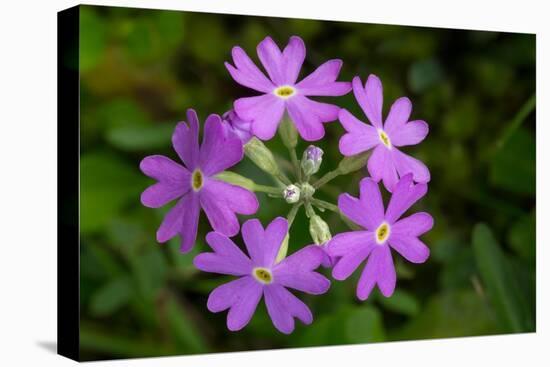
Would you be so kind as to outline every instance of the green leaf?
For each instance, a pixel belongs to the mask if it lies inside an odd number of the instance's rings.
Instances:
[[[535,211],[532,211],[531,213],[523,217],[511,227],[508,233],[508,241],[513,250],[522,258],[527,261],[534,262],[536,253],[536,220]]]
[[[363,306],[363,307],[353,310],[347,318],[345,326],[346,330],[347,342],[352,343],[366,343],[384,341],[385,339],[385,333],[381,315],[377,309],[371,306]]]
[[[517,298],[519,294],[515,280],[512,276],[511,270],[507,263],[504,255],[492,232],[488,226],[484,224],[478,224],[474,227],[473,234],[473,246],[477,267],[488,293],[491,302],[501,323],[507,331],[516,332],[526,331],[523,321],[521,304]]]
[[[166,346],[161,343],[142,340],[136,337],[135,333],[127,336],[114,333],[112,329],[107,332],[98,330],[90,325],[85,324],[81,326],[79,334],[80,340],[80,346],[81,350],[97,352],[105,354],[110,356],[122,358],[135,357],[155,357],[174,354],[175,350]]]
[[[490,165],[490,180],[496,186],[510,191],[515,193],[535,195],[536,174],[535,161],[536,154],[535,147],[535,140],[533,134],[524,128],[519,128],[504,144],[496,153]]]
[[[132,285],[128,277],[122,276],[109,282],[95,292],[92,297],[90,303],[90,311],[93,316],[106,316],[115,312],[125,306],[128,302],[133,292]]]
[[[386,337],[381,315],[379,311],[374,307],[369,305],[363,305],[359,307],[346,306],[342,307],[338,311],[321,315],[314,323],[304,330],[298,338],[298,345],[305,346],[334,345],[348,343],[367,343],[384,341]]]
[[[133,200],[139,204],[139,193],[145,186],[145,178],[138,173],[137,165],[133,168],[115,156],[104,153],[89,153],[81,157],[80,164],[80,176],[81,180],[80,197],[81,210],[80,227],[81,231],[85,233],[101,230],[116,216],[128,201]]]
[[[496,334],[501,332],[497,324],[482,298],[472,290],[462,291],[448,291],[441,294],[436,294],[430,298],[419,314],[405,325],[390,334],[390,340],[413,340],[423,338],[441,338]]]
[[[414,92],[419,93],[439,83],[443,80],[444,73],[439,61],[432,59],[427,59],[429,60],[418,61],[411,66],[408,77],[410,87]]]
[[[179,305],[175,299],[171,298],[168,302],[167,307],[167,315],[171,332],[179,348],[187,353],[202,353],[206,351],[206,345],[197,327],[193,324],[192,320],[188,317],[189,314]]]
[[[117,148],[128,151],[134,151],[139,152],[145,150],[152,150],[164,148],[170,146],[171,142],[171,136],[175,126],[168,124],[158,124],[160,125],[146,126],[121,126],[108,130],[106,137],[110,144]]]
[[[85,71],[90,69],[97,65],[100,62],[103,55],[106,43],[106,28],[103,19],[96,14],[95,10],[91,7],[85,6],[80,6],[80,48],[79,57],[80,69]]]
[[[381,304],[386,308],[392,311],[404,314],[404,315],[413,316],[417,315],[420,309],[419,303],[415,297],[411,294],[403,290],[396,290],[391,297],[384,297],[382,296],[378,298]]]

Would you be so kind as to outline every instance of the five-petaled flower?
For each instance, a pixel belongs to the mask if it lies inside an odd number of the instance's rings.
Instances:
[[[359,77],[355,77],[352,82],[354,94],[359,104],[372,125],[366,124],[359,120],[345,109],[340,110],[339,119],[347,133],[341,137],[339,144],[340,152],[346,156],[352,156],[374,148],[367,164],[368,171],[375,182],[382,180],[387,190],[391,192],[400,177],[412,172],[414,182],[427,183],[430,179],[430,173],[427,167],[420,161],[400,151],[397,147],[415,145],[421,142],[428,133],[428,124],[422,120],[408,121],[412,108],[411,101],[405,97],[399,98],[394,102],[384,123],[382,121],[383,89],[379,78],[371,74],[363,88]]]
[[[288,231],[288,223],[286,219],[278,217],[264,229],[258,219],[248,220],[243,224],[241,234],[250,257],[246,256],[236,244],[225,235],[212,231],[206,236],[206,241],[214,251],[213,253],[200,253],[194,260],[194,265],[200,270],[214,273],[238,276],[239,278],[214,289],[208,298],[207,307],[212,312],[220,312],[228,309],[227,326],[229,330],[236,331],[246,326],[251,319],[263,294],[268,313],[274,325],[280,331],[289,335],[294,329],[294,317],[309,325],[313,319],[310,309],[286,288],[290,288],[307,293],[317,295],[327,292],[331,282],[322,275],[314,271],[320,266],[323,258],[323,250],[317,246],[313,245],[304,248],[278,262],[276,258],[282,243]]]
[[[242,48],[237,46],[232,49],[232,55],[234,66],[226,62],[226,67],[235,81],[242,85],[263,93],[263,95],[237,99],[234,104],[234,109],[241,118],[252,122],[252,134],[263,140],[270,140],[275,134],[278,126],[283,116],[286,111],[304,140],[313,141],[321,139],[325,133],[323,123],[333,121],[337,119],[340,108],[335,105],[313,101],[307,96],[341,96],[347,94],[351,89],[351,82],[336,82],[342,65],[342,61],[335,59],[327,61],[298,83],[296,82],[305,58],[306,51],[304,43],[300,37],[292,36],[282,52],[270,37],[266,37],[257,47],[258,56],[269,77],[269,79],[259,70]]]
[[[235,236],[239,230],[239,223],[236,214],[254,214],[258,208],[258,201],[253,193],[243,188],[216,179],[215,175],[239,162],[243,157],[243,146],[239,138],[232,134],[227,134],[218,115],[210,115],[205,122],[202,144],[199,148],[199,123],[195,110],[189,109],[187,113],[188,123],[182,122],[178,123],[172,137],[173,146],[185,167],[162,155],[146,156],[140,163],[141,170],[148,176],[159,181],[148,188],[141,194],[141,201],[146,207],[158,208],[173,200],[178,199],[177,203],[166,215],[157,233],[157,240],[162,243],[179,234],[182,238],[181,251],[186,252],[192,248],[196,239],[200,208],[204,210],[214,230],[228,236]]]
[[[399,219],[415,202],[425,195],[427,188],[426,184],[413,184],[412,174],[407,174],[397,183],[385,213],[381,194],[377,183],[369,178],[364,178],[360,183],[360,199],[355,198],[347,194],[340,195],[338,202],[339,209],[351,220],[364,228],[364,230],[341,233],[334,236],[327,246],[328,253],[332,256],[340,257],[333,269],[332,274],[335,279],[343,280],[349,277],[367,257],[368,259],[358,283],[356,293],[358,298],[362,300],[367,299],[376,283],[383,295],[387,297],[392,296],[396,282],[396,275],[390,247],[396,251],[409,261],[415,263],[424,263],[429,256],[429,249],[418,237],[431,229],[433,225],[433,218],[427,213],[423,212],[415,213],[403,219]]]

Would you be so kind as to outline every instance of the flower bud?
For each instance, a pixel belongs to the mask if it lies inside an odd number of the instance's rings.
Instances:
[[[265,146],[263,142],[255,137],[252,137],[244,146],[244,150],[247,157],[253,161],[258,167],[267,173],[273,175],[277,175],[280,173],[279,168],[271,151]]]
[[[255,182],[245,177],[233,172],[229,171],[224,171],[218,174],[214,177],[225,182],[242,187],[250,191],[254,191],[255,187]]]
[[[287,233],[282,243],[276,258],[276,263],[277,263],[283,260],[286,256],[288,251],[289,237],[289,233]]]
[[[251,122],[243,120],[236,114],[234,110],[230,110],[223,114],[222,119],[222,123],[227,130],[233,133],[245,144],[252,138],[251,127]]]
[[[356,171],[365,166],[370,155],[370,152],[365,152],[353,156],[345,157],[340,161],[338,168],[342,174],[347,174]]]
[[[328,224],[318,215],[312,215],[310,218],[309,228],[310,234],[315,244],[321,245],[327,242],[332,238]]]
[[[295,185],[291,184],[286,187],[283,191],[283,196],[287,203],[295,203],[299,201],[301,192],[299,187]]]
[[[314,193],[315,193],[315,189],[311,184],[307,183],[304,183],[300,185],[301,196],[304,198],[309,198],[313,197]]]
[[[289,118],[289,117],[285,115],[281,122],[279,126],[279,133],[284,144],[288,148],[292,149],[296,147],[298,140],[298,133],[293,123]]]
[[[318,172],[322,162],[323,150],[311,144],[304,152],[301,162],[301,166],[303,171],[305,175],[309,176]]]

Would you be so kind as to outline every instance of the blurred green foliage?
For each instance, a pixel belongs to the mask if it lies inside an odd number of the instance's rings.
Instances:
[[[535,35],[256,17],[250,17],[104,7],[82,6],[80,22],[81,116],[81,346],[83,359],[149,356],[463,336],[535,331]],[[250,324],[241,332],[231,333],[225,327],[225,314],[211,314],[206,308],[207,293],[230,278],[199,273],[192,265],[193,255],[207,249],[203,239],[210,227],[202,219],[196,246],[191,254],[179,254],[177,238],[162,246],[155,242],[155,232],[168,208],[154,210],[141,207],[139,195],[152,181],[140,174],[139,161],[148,154],[163,154],[175,158],[169,138],[176,123],[184,118],[187,107],[195,108],[203,120],[210,113],[224,113],[236,98],[254,93],[235,84],[223,66],[235,44],[241,46],[254,57],[255,44],[269,34],[282,46],[293,33],[302,37],[309,48],[302,76],[329,58],[343,58],[342,80],[375,72],[384,82],[385,112],[393,99],[406,94],[414,103],[413,119],[425,119],[430,125],[430,134],[422,144],[405,150],[427,163],[432,173],[428,196],[414,208],[432,213],[436,227],[423,238],[433,251],[428,263],[417,267],[395,256],[398,278],[396,294],[387,300],[376,290],[366,303],[358,302],[354,294],[358,273],[346,282],[333,281],[328,295],[303,297],[314,313],[314,322],[309,328],[300,324],[290,337],[276,332],[262,304]],[[327,125],[327,139],[320,143],[326,156],[319,175],[335,168],[341,157],[336,145],[342,129],[337,122]],[[322,188],[321,197],[332,202],[341,191],[357,195],[357,184],[364,170],[350,177],[339,178]],[[306,218],[301,210],[290,233],[290,253],[310,242]],[[288,212],[288,204],[260,195],[261,208],[257,215],[264,223]],[[270,183],[254,165],[245,159],[234,170],[260,183]],[[351,94],[332,101],[363,117]],[[327,212],[321,214],[335,233],[346,228],[338,216]],[[287,153],[278,138],[267,144],[281,158]],[[308,146],[301,141],[299,151]]]

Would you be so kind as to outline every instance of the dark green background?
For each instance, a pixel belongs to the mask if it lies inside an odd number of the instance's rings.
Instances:
[[[80,22],[81,120],[81,347],[83,359],[148,356],[419,339],[535,331],[535,35],[257,17],[82,6]],[[299,295],[314,311],[314,324],[306,327],[299,323],[291,337],[279,333],[271,324],[262,302],[251,323],[243,331],[232,333],[225,328],[226,313],[212,314],[205,307],[209,291],[229,278],[198,272],[191,264],[196,252],[208,250],[203,239],[210,226],[202,216],[198,241],[192,254],[180,255],[178,239],[163,245],[156,243],[155,233],[166,210],[145,209],[139,202],[140,192],[153,182],[138,171],[141,158],[154,153],[177,158],[169,143],[175,123],[184,119],[187,107],[196,109],[202,121],[210,113],[224,113],[236,98],[255,94],[233,81],[223,65],[234,45],[240,45],[256,60],[255,45],[269,34],[282,47],[291,35],[299,35],[306,42],[307,54],[301,77],[329,58],[343,58],[342,81],[359,74],[364,80],[370,72],[382,77],[386,112],[394,99],[405,94],[413,101],[413,119],[424,119],[430,124],[430,134],[420,145],[403,149],[426,163],[432,172],[428,195],[413,209],[431,212],[435,219],[434,229],[423,237],[433,252],[425,265],[412,265],[394,255],[399,279],[394,296],[386,300],[376,289],[367,302],[359,303],[354,295],[358,273],[345,282],[333,281],[328,294],[316,297]],[[341,158],[336,144],[343,131],[338,122],[326,125],[327,137],[318,143],[326,152],[320,174],[334,168]],[[357,184],[366,171],[334,180],[320,195],[333,203],[341,191],[357,195]],[[287,203],[258,194],[262,205],[257,215],[265,223],[290,210]],[[290,253],[310,243],[305,215],[301,211],[291,231]],[[272,182],[246,159],[233,169],[261,183]],[[347,108],[365,121],[351,93],[341,98],[326,99]],[[324,214],[334,234],[347,229],[336,215]],[[266,144],[283,158],[287,155],[278,137]],[[298,154],[307,146],[301,142]]]

